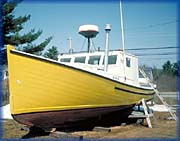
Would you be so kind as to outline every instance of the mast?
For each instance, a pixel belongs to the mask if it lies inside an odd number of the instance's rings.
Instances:
[[[123,29],[124,25],[123,27],[123,21],[122,8],[122,4],[121,0],[120,1],[120,11],[121,23],[121,27],[122,33],[121,31],[122,37],[122,46],[123,52],[125,52],[124,43],[124,27]]]
[[[126,65],[125,67],[126,62],[124,61],[126,61],[125,56],[125,46],[124,48],[125,44],[124,41],[125,43],[124,36],[124,31],[123,20],[122,7],[122,0],[120,0],[120,11],[121,25],[121,29],[122,39],[122,43],[123,57],[123,67],[124,77],[124,81],[126,81],[126,74],[125,69]]]

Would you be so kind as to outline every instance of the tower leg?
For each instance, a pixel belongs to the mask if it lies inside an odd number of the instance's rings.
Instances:
[[[88,48],[87,52],[90,52],[90,38],[88,38]]]

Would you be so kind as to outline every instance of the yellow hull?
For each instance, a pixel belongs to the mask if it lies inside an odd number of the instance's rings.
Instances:
[[[61,64],[57,62],[26,54],[16,51],[10,46],[8,46],[8,69],[9,73],[10,93],[10,102],[11,112],[13,115],[27,113],[40,112],[51,111],[68,110],[89,108],[108,107],[116,106],[131,105],[137,103],[141,98],[150,99],[155,91],[147,89],[144,89],[123,84],[95,74],[77,69]]]

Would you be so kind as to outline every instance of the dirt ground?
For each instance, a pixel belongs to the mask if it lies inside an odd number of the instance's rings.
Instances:
[[[153,128],[148,128],[145,122],[143,124],[141,123],[134,123],[127,125],[118,125],[110,128],[111,130],[110,132],[104,131],[78,131],[68,132],[68,138],[71,137],[71,138],[80,137],[84,139],[121,139],[128,138],[132,139],[145,138],[153,139],[154,138],[159,138],[174,139],[178,140],[177,127],[177,121],[167,119],[170,116],[169,113],[156,112],[155,111],[154,116],[151,120]],[[3,122],[2,120],[3,126],[3,139],[12,138],[20,139],[23,138],[28,135],[28,131],[24,130],[21,128],[26,126],[20,124],[13,120],[4,120]],[[35,139],[41,138],[42,139],[53,139],[51,138],[58,139],[63,139],[67,138],[63,135],[64,136],[53,137],[52,134],[46,133],[42,133],[38,132],[38,133],[34,132],[34,134],[29,136],[28,137],[28,138]]]

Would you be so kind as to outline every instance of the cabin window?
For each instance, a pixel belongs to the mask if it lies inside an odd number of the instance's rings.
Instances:
[[[131,59],[127,57],[126,60],[126,65],[127,67],[131,67]]]
[[[100,56],[90,56],[88,62],[88,64],[97,65],[98,65],[100,60]]]
[[[70,62],[71,60],[71,58],[62,58],[61,57],[60,62]]]
[[[85,61],[86,57],[75,57],[75,61],[73,62],[78,63],[85,63]]]
[[[117,56],[118,55],[110,55],[112,56],[108,56],[108,64],[111,65],[112,64],[116,64]],[[103,59],[103,66],[104,64],[104,60],[106,59]]]

